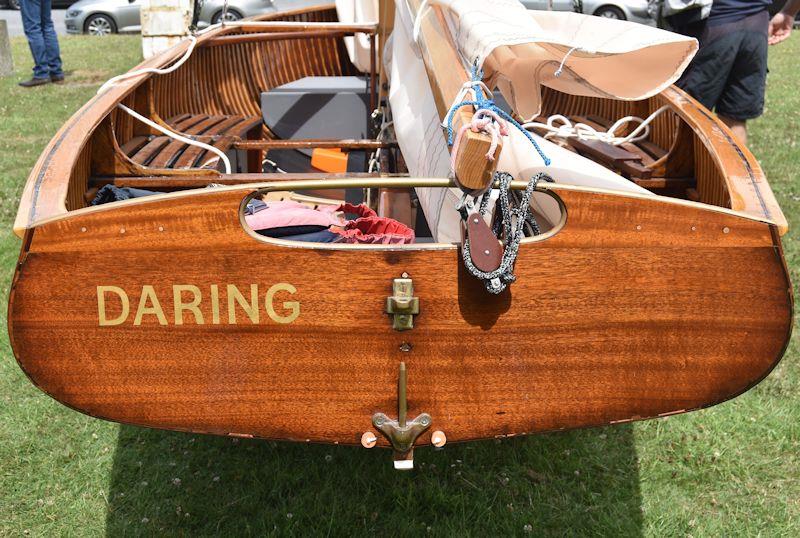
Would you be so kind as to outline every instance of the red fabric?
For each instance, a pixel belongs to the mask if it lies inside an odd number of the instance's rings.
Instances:
[[[409,244],[414,242],[415,236],[414,231],[407,226],[393,219],[378,216],[372,209],[362,204],[355,206],[346,202],[336,210],[358,215],[356,219],[349,221],[342,227],[335,226],[330,229],[341,236],[344,243],[372,244]]]

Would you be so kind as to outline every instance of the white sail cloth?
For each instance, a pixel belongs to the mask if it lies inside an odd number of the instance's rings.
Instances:
[[[412,22],[408,11],[399,6],[395,20],[395,29],[384,56],[390,76],[389,97],[397,140],[412,177],[445,177],[449,174],[450,158],[446,141],[424,64],[412,42]],[[553,163],[546,167],[523,134],[513,128],[504,142],[497,169],[509,172],[518,178],[529,178],[537,172],[546,172],[557,182],[645,194],[649,192],[595,162],[564,149],[534,134],[534,137]],[[456,242],[460,240],[460,216],[454,207],[462,195],[459,189],[418,188],[416,191],[434,238],[440,242]],[[559,208],[549,196],[538,192],[534,197],[534,205],[553,225],[560,217]]]
[[[644,99],[658,93],[674,82],[688,65],[697,50],[697,40],[640,24],[574,13],[527,10],[518,0],[429,0],[420,13],[414,13],[418,27],[423,17],[433,16],[428,6],[439,5],[445,8],[450,29],[465,65],[476,64],[485,69],[490,86],[497,86],[514,110],[523,118],[529,119],[540,113],[542,84],[565,93],[630,100]]]
[[[335,5],[339,22],[351,24],[374,24],[378,23],[379,11],[378,0],[336,0]],[[370,40],[369,35],[361,33],[345,37],[344,42],[349,58],[356,68],[363,73],[368,73],[371,67],[370,58]]]

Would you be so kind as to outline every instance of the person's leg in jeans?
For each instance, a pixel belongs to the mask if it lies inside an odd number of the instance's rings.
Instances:
[[[44,36],[42,31],[41,0],[21,0],[20,5],[23,25],[25,34],[27,38],[34,62],[33,73],[33,79],[38,80],[49,79],[50,75],[50,69],[48,65],[48,56]]]
[[[62,64],[59,45],[51,14],[52,0],[37,0],[40,4],[41,25],[44,43],[46,51],[46,63],[50,78],[58,80],[63,79]]]

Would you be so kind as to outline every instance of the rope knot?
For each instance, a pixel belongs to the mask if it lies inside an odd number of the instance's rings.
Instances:
[[[487,160],[494,161],[496,149],[501,136],[508,136],[509,131],[508,124],[518,129],[531,143],[544,162],[547,167],[551,164],[551,160],[547,157],[531,134],[519,123],[507,113],[496,105],[491,91],[483,81],[483,73],[475,63],[471,71],[471,80],[465,83],[455,98],[442,124],[447,130],[447,144],[452,147],[451,156],[451,172],[454,173],[458,146],[463,134],[468,130],[475,132],[484,132],[491,136],[492,140],[489,150],[486,155]],[[465,106],[474,106],[475,112],[471,122],[462,126],[455,134],[453,124],[453,119],[456,111]],[[471,91],[473,99],[467,99]]]

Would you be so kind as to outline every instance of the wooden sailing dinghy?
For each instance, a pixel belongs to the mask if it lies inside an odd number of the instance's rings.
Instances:
[[[569,184],[569,176],[537,184],[535,198],[557,212],[555,218],[539,213],[541,233],[522,239],[514,265],[516,283],[494,296],[464,268],[459,244],[439,240],[422,195],[455,188],[451,178],[408,175],[388,118],[392,118],[385,44],[396,19],[384,4],[379,24],[339,22],[334,6],[293,11],[213,29],[142,64],[140,68],[164,68],[195,49],[179,67],[166,74],[144,73],[121,80],[88,102],[54,137],[29,175],[14,230],[24,239],[10,294],[9,335],[17,361],[36,386],[64,404],[92,416],[142,426],[234,436],[393,447],[399,460],[410,459],[411,447],[625,422],[703,408],[743,393],[766,376],[782,357],[792,326],[792,291],[780,244],[787,224],[756,160],[711,113],[674,86],[639,102],[571,95],[546,87],[540,116],[557,114],[601,128],[628,114],[644,117],[666,106],[653,121],[647,138],[621,147],[552,138],[563,151],[615,175],[628,190]],[[342,77],[360,74],[347,52],[353,35],[370,48],[363,78],[368,105],[385,123],[362,139],[281,139],[262,122],[261,93],[309,77]],[[320,244],[265,237],[250,229],[243,214],[252,198],[297,200],[308,206],[336,205],[354,193],[380,213],[414,227],[417,241],[410,244]],[[470,75],[468,63],[461,61],[445,8],[434,6],[419,28],[419,66],[428,76],[439,122]],[[306,168],[264,172],[277,153],[332,148],[349,157],[381,152],[372,169],[335,173]],[[468,131],[454,164],[461,183],[487,181],[498,163],[484,158],[489,135]],[[88,204],[105,185],[153,190],[160,194],[94,206]],[[176,140],[125,112],[120,103],[162,127],[216,148],[234,162],[228,171],[209,149]],[[456,128],[472,120],[467,106],[456,113]],[[530,177],[515,177],[511,192],[524,190]],[[397,5],[415,11],[420,2]],[[391,92],[404,83],[392,77]]]

